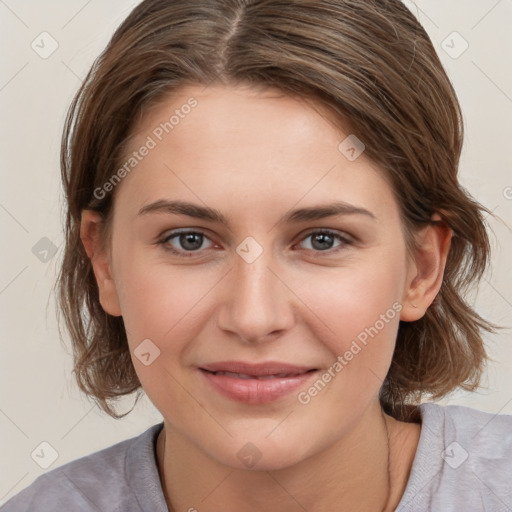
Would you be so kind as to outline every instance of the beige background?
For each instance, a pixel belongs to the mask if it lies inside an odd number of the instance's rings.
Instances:
[[[59,170],[60,137],[66,110],[82,79],[114,30],[138,2],[123,0],[105,2],[77,0],[37,2],[33,0],[0,0],[0,43],[3,50],[0,71],[1,152],[0,227],[2,240],[0,286],[0,305],[2,333],[0,368],[0,504],[28,485],[39,475],[69,461],[138,434],[162,418],[146,397],[124,420],[114,420],[103,414],[79,392],[71,376],[71,356],[59,342],[52,289],[62,250],[62,201]],[[510,260],[512,249],[512,73],[510,65],[512,61],[512,2],[507,0],[423,0],[418,2],[406,1],[429,33],[458,93],[464,113],[467,131],[461,169],[461,180],[473,195],[501,218],[502,222],[491,221],[495,250],[492,272],[488,273],[474,302],[481,315],[508,327],[512,326],[512,276]],[[467,405],[494,413],[512,413],[512,356],[511,329],[506,329],[498,335],[486,338],[490,354],[496,361],[489,366],[483,390],[475,394],[457,393],[442,402]],[[40,467],[30,455],[42,451],[49,457],[55,452],[56,458],[47,469]],[[32,41],[39,53],[59,47],[44,59],[31,47]],[[123,400],[120,410],[128,409],[133,399]],[[43,251],[53,244],[57,250],[54,256]]]

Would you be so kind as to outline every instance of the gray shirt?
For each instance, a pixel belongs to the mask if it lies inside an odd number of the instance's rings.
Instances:
[[[461,406],[442,406],[435,404],[421,404],[420,409],[422,428],[419,442],[407,486],[396,512],[512,512],[512,415],[496,415]],[[160,483],[155,452],[157,436],[163,426],[161,422],[153,426],[140,435],[55,468],[40,476],[30,485],[9,500],[0,510],[6,512],[168,512]],[[195,504],[195,510],[201,512],[201,504]]]

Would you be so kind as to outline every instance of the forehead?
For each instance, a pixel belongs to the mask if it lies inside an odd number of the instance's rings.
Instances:
[[[255,88],[247,85],[231,86],[213,86],[189,85],[165,96],[147,110],[138,124],[134,127],[134,134],[140,138],[152,133],[157,139],[164,138],[163,142],[172,143],[172,139],[191,137],[201,138],[201,142],[211,142],[215,144],[222,139],[238,139],[250,137],[253,141],[252,145],[257,146],[258,142],[272,142],[276,145],[286,143],[304,146],[313,145],[319,137],[324,138],[326,143],[337,144],[343,133],[336,125],[342,124],[323,104],[310,98],[289,95],[275,88]]]
[[[238,199],[255,203],[266,198],[274,204],[290,207],[302,200],[316,203],[330,199],[342,199],[348,202],[364,202],[375,209],[397,209],[391,191],[381,172],[363,153],[354,160],[348,159],[342,143],[351,135],[335,124],[335,117],[323,105],[310,99],[289,96],[276,89],[263,90],[246,87],[220,87],[188,86],[168,95],[146,112],[135,128],[125,159],[145,146],[152,146],[123,181],[132,204],[176,195],[222,202]]]

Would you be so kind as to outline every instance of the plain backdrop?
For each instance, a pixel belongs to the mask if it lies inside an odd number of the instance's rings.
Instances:
[[[66,109],[92,63],[105,46],[112,33],[138,2],[127,0],[70,0],[64,1],[0,0],[0,39],[2,51],[0,70],[0,184],[0,225],[2,245],[0,282],[1,342],[0,375],[0,505],[32,482],[38,475],[77,458],[136,435],[163,419],[147,398],[142,399],[132,413],[120,421],[109,418],[80,393],[73,379],[71,353],[59,341],[52,288],[63,251],[62,216],[63,209],[59,165],[60,140]],[[512,250],[512,33],[512,0],[407,0],[407,4],[427,30],[456,89],[464,113],[466,136],[460,171],[462,182],[472,195],[502,219],[490,221],[494,253],[491,271],[487,273],[478,293],[470,298],[481,315],[508,328],[485,339],[492,359],[479,393],[456,392],[440,403],[466,405],[493,413],[512,413],[512,276],[510,258]],[[120,401],[119,411],[129,410],[134,397]],[[36,454],[44,452],[51,465],[43,468]]]

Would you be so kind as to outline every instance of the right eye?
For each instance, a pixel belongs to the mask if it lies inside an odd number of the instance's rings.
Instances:
[[[158,243],[162,246],[164,250],[168,251],[180,257],[192,257],[195,253],[199,253],[205,239],[209,240],[203,232],[188,230],[181,230],[168,233]],[[169,241],[176,239],[175,246],[171,245]]]

